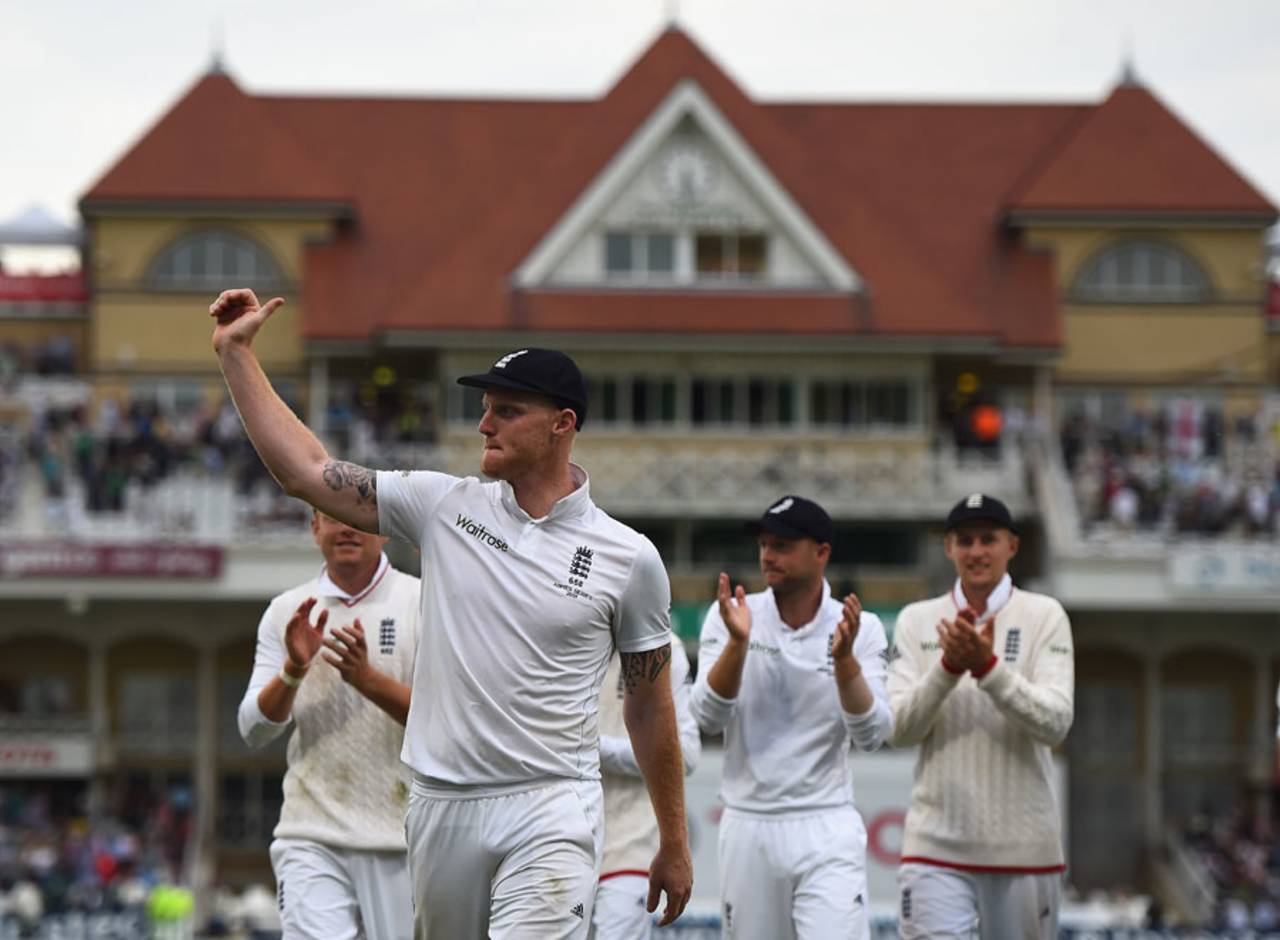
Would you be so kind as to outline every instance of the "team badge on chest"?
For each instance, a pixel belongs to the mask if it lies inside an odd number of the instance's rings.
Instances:
[[[380,649],[383,654],[391,654],[395,651],[396,633],[395,618],[388,617],[381,620],[379,632],[379,645]]]
[[[1011,663],[1017,660],[1020,650],[1020,634],[1021,632],[1019,627],[1011,627],[1007,633],[1004,651],[1004,661]]]
[[[594,555],[594,551],[587,547],[578,547],[570,563],[569,574],[571,584],[577,587],[582,587],[589,576]]]
[[[592,595],[584,588],[591,573],[595,552],[592,548],[585,546],[578,546],[575,550],[568,567],[567,583],[555,582],[555,586],[568,596],[590,599]]]

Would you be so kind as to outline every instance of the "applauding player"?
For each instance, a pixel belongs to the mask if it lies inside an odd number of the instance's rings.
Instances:
[[[732,594],[727,575],[720,575],[718,602],[709,609],[701,633],[699,674],[691,698],[694,715],[706,733],[725,733],[725,765],[721,793],[724,804],[719,848],[724,936],[765,940],[856,940],[869,936],[865,865],[866,831],[852,800],[847,759],[850,741],[861,752],[879,749],[889,733],[891,717],[884,689],[886,637],[878,617],[862,612],[856,596],[835,600],[825,579],[833,532],[831,518],[815,502],[789,495],[770,506],[757,525],[760,567],[768,589],[748,596],[740,585]]]
[[[311,530],[326,562],[318,577],[274,598],[261,619],[253,672],[239,710],[239,728],[247,744],[259,748],[294,724],[288,746],[283,805],[269,854],[276,877],[284,940],[324,937],[339,940],[407,940],[413,933],[404,823],[411,775],[399,759],[418,637],[418,579],[392,568],[382,550],[385,539],[366,534],[315,512]],[[363,626],[372,630],[376,641],[370,651]],[[327,626],[332,617],[348,622]],[[337,668],[314,662],[319,657]]]
[[[982,940],[1049,940],[1056,938],[1061,877],[1065,868],[1058,805],[1053,792],[1051,748],[1063,742],[1073,719],[1073,638],[1067,617],[1057,600],[1015,588],[1006,570],[1019,545],[1009,510],[997,499],[976,493],[957,504],[946,519],[945,549],[958,575],[953,589],[940,597],[910,605],[898,616],[888,689],[894,712],[892,743],[902,746],[920,745],[899,877],[901,891],[900,934],[906,940],[969,940],[976,925]]]

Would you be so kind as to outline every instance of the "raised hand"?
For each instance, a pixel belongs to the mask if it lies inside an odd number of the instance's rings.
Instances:
[[[746,602],[745,588],[739,584],[731,594],[728,574],[722,572],[719,577],[718,592],[719,613],[732,639],[745,642],[749,637],[752,621],[751,613]]]
[[[285,646],[289,661],[295,668],[305,670],[321,647],[329,612],[322,609],[313,627],[310,622],[310,614],[316,603],[316,598],[308,598],[298,608],[287,623],[285,631]]]
[[[368,650],[363,627],[358,617],[351,625],[336,628],[323,644],[326,649],[321,655],[323,659],[337,669],[345,682],[360,690],[366,687],[371,669],[368,659]]]
[[[841,659],[852,654],[853,646],[859,630],[862,610],[859,600],[855,594],[850,593],[843,600],[843,610],[841,619],[838,623],[832,639],[831,648],[831,654],[834,659]]]
[[[215,350],[221,352],[232,345],[249,346],[264,323],[285,301],[278,296],[261,305],[252,290],[242,288],[223,291],[209,307],[209,312],[216,322],[212,339]]]

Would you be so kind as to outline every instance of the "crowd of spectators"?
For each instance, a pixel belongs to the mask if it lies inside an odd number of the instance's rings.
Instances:
[[[175,475],[193,475],[233,480],[238,511],[260,522],[292,523],[306,515],[301,505],[284,497],[255,453],[229,400],[199,401],[180,408],[162,406],[154,397],[91,396],[86,386],[76,401],[45,401],[25,406],[21,421],[0,421],[0,468],[0,519],[11,513],[20,495],[19,481],[24,470],[36,474],[48,504],[90,513],[124,512],[131,491],[146,490]],[[428,446],[435,440],[431,407],[415,400],[401,401],[398,397],[374,395],[362,403],[339,397],[329,409],[327,434],[337,453],[375,465],[399,447]]]
[[[44,410],[36,416],[28,436],[29,454],[38,466],[47,496],[57,499],[65,496],[69,475],[74,475],[81,485],[90,511],[121,511],[126,487],[133,480],[147,488],[179,470],[195,468],[213,474],[229,473],[237,480],[240,492],[247,492],[267,474],[246,440],[233,407],[225,402],[218,406],[203,405],[180,413],[166,412],[155,401],[105,398],[96,404]]]
[[[5,894],[11,916],[38,922],[45,915],[72,912],[127,911],[141,908],[153,886],[179,879],[189,828],[189,805],[178,792],[156,802],[138,827],[116,817],[89,818],[83,806],[70,805],[47,787],[10,787],[0,788],[0,893]]]
[[[1276,824],[1271,814],[1257,812],[1249,803],[1241,802],[1226,814],[1216,815],[1207,809],[1193,816],[1186,824],[1183,835],[1184,844],[1192,851],[1211,880],[1215,894],[1213,928],[1231,931],[1254,930],[1267,933],[1280,932],[1280,846],[1277,842]]]
[[[142,801],[134,791],[115,815],[91,818],[82,804],[85,797],[84,785],[68,783],[0,787],[0,926],[16,928],[5,936],[80,936],[136,938],[155,913],[152,905],[158,893],[184,881],[193,814],[189,790],[180,786]],[[275,895],[268,885],[252,885],[241,891],[217,889],[200,934],[208,937],[279,938]]]
[[[118,513],[125,510],[129,492],[148,489],[177,474],[230,478],[241,508],[280,523],[303,519],[302,508],[283,496],[249,444],[233,406],[228,401],[167,410],[151,399],[104,397],[96,401],[32,409],[22,447],[27,458],[26,468],[37,474],[49,508],[92,513]],[[7,462],[0,444],[0,504],[15,487],[12,482],[19,470],[11,456]]]
[[[1240,413],[1228,419],[1220,409],[1189,398],[1148,407],[1135,407],[1110,421],[1093,420],[1083,409],[1070,409],[1059,424],[1062,458],[1071,477],[1083,525],[1090,532],[1221,535],[1229,533],[1268,539],[1274,535],[1280,508],[1280,467],[1277,463],[1275,442],[1258,413]]]

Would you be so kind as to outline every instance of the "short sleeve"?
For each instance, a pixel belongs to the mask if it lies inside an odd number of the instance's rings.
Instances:
[[[427,521],[443,498],[462,478],[432,471],[395,471],[377,471],[377,496],[380,534],[418,545]]]
[[[671,597],[668,576],[657,550],[648,539],[644,539],[633,564],[630,576],[621,596],[615,622],[615,645],[620,652],[629,653],[643,652],[663,646],[671,641],[670,618]]]

